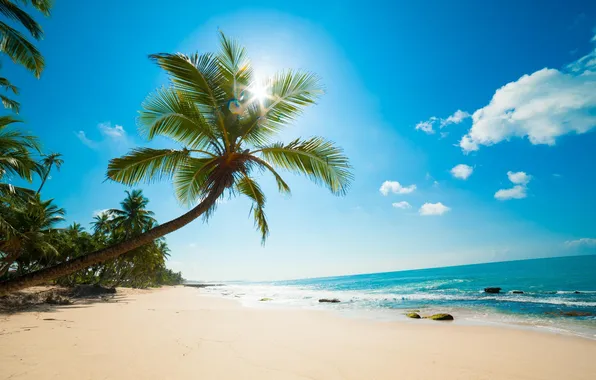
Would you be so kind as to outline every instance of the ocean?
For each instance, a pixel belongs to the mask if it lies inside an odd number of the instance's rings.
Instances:
[[[514,261],[414,270],[273,282],[234,282],[215,287],[204,288],[208,292],[237,299],[248,306],[267,307],[290,307],[331,310],[350,316],[387,320],[408,320],[413,323],[426,323],[431,322],[410,320],[404,315],[408,310],[419,309],[422,316],[443,311],[455,316],[455,323],[472,324],[505,324],[513,327],[541,329],[559,333],[576,335],[596,340],[596,255]],[[336,304],[318,303],[320,298],[338,298],[341,302]],[[500,294],[484,293],[484,287],[502,287]],[[524,294],[514,294],[514,290]]]

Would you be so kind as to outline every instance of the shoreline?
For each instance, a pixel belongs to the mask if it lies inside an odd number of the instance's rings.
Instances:
[[[459,325],[448,322],[409,323],[376,321],[346,318],[327,312],[245,307],[235,300],[206,294],[202,290],[179,286],[129,294],[114,302],[103,302],[86,305],[61,306],[46,312],[25,312],[1,317],[0,364],[5,376],[14,379],[66,379],[95,378],[124,379],[136,378],[153,379],[269,379],[273,380],[324,379],[449,379],[590,379],[596,371],[596,342],[583,338],[528,330],[486,326]]]
[[[266,294],[268,301],[259,301],[260,295],[252,298],[236,295],[229,284],[222,284],[199,286],[193,285],[183,285],[195,289],[203,294],[232,301],[237,301],[241,306],[258,309],[269,309],[327,311],[342,317],[385,322],[416,323],[425,323],[430,321],[415,319],[409,319],[404,315],[411,310],[420,310],[422,316],[437,313],[451,313],[456,319],[450,323],[457,325],[486,326],[533,331],[543,333],[577,337],[596,342],[596,321],[580,321],[569,318],[550,319],[528,314],[524,315],[504,312],[496,308],[479,308],[431,305],[415,306],[408,308],[348,308],[347,305],[353,304],[351,300],[335,304],[318,304],[313,297],[310,304],[302,303],[289,303],[290,299],[278,298],[270,298],[275,296]],[[333,299],[335,295],[328,297]]]

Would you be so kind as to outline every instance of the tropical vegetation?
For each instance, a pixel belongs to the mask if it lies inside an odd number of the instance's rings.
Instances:
[[[213,214],[221,197],[245,196],[252,201],[251,214],[264,243],[270,231],[265,212],[266,197],[255,175],[265,172],[273,176],[281,193],[290,194],[290,189],[278,170],[284,170],[305,176],[317,184],[325,186],[335,195],[345,195],[352,180],[351,166],[341,148],[320,136],[284,142],[275,140],[301,113],[305,107],[314,104],[322,90],[318,76],[308,72],[289,70],[283,71],[263,80],[256,79],[244,47],[221,33],[219,52],[187,55],[162,53],[149,56],[169,77],[169,84],[150,94],[143,103],[138,122],[140,134],[149,140],[164,137],[171,139],[178,149],[137,147],[124,156],[110,160],[106,176],[111,180],[130,186],[163,180],[172,182],[177,199],[191,210],[163,224],[156,224],[150,212],[131,212],[135,208],[144,208],[146,203],[137,192],[127,193],[127,200],[120,210],[110,210],[109,215],[98,215],[93,226],[95,232],[115,230],[109,233],[102,246],[85,245],[85,249],[69,256],[63,261],[50,263],[47,267],[24,274],[0,283],[0,294],[36,284],[91,272],[95,275],[129,272],[135,265],[135,255],[150,255],[147,247],[163,245],[163,237],[202,216],[206,220]],[[105,268],[106,262],[114,265],[113,271]],[[77,230],[77,234],[83,237],[85,232]]]

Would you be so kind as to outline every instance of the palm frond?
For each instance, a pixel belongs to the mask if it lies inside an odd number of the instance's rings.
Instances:
[[[217,138],[214,130],[194,103],[184,98],[181,98],[175,90],[170,88],[162,88],[153,93],[148,96],[142,105],[143,108],[138,118],[139,132],[143,135],[152,140],[155,136],[166,136],[191,148],[203,149],[207,147],[212,143],[217,143]]]
[[[0,95],[0,99],[4,107],[4,108],[9,109],[18,114],[20,109],[20,103],[3,95]]]
[[[265,161],[256,156],[251,156],[250,160],[254,162],[261,168],[270,172],[274,177],[278,186],[278,191],[283,194],[291,195],[291,189],[283,179],[268,162]]]
[[[15,63],[23,65],[28,70],[33,72],[36,77],[39,78],[44,67],[45,63],[42,55],[21,33],[2,22],[0,22],[0,52],[6,53]]]
[[[183,205],[191,205],[205,197],[210,189],[210,178],[216,166],[217,158],[197,158],[191,157],[184,162],[177,170],[174,176],[174,186],[177,198]]]
[[[162,53],[149,55],[158,65],[168,73],[175,90],[179,91],[188,100],[197,104],[203,113],[204,117],[208,114],[212,115],[213,124],[218,127],[228,147],[230,147],[225,124],[220,108],[227,102],[226,94],[221,85],[224,80],[218,59],[213,54],[195,54],[188,56],[181,54],[175,54]]]
[[[50,16],[50,11],[53,5],[53,0],[19,0],[23,3],[27,5],[31,5],[45,16]]]
[[[126,185],[134,185],[143,182],[148,183],[171,178],[179,167],[184,165],[190,156],[188,150],[159,149],[145,148],[138,148],[132,150],[128,155],[113,159],[109,162],[107,174],[108,178]]]
[[[324,184],[333,193],[337,195],[344,195],[347,191],[353,178],[348,158],[344,154],[342,149],[336,146],[331,142],[319,137],[314,137],[307,140],[303,140],[297,139],[287,144],[279,143],[275,143],[269,146],[263,147],[252,153],[260,152],[266,161],[268,161],[275,166],[301,174],[305,175],[317,184]]]
[[[2,87],[6,89],[7,91],[9,90],[13,92],[13,94],[18,95],[19,91],[17,87],[13,85],[12,84],[7,78],[1,77],[0,78],[0,87]]]
[[[233,98],[240,99],[242,91],[248,87],[252,80],[252,75],[253,71],[250,62],[247,57],[245,48],[236,40],[226,37],[224,33],[220,31],[219,36],[220,44],[221,48],[217,58],[221,66],[221,70],[224,80],[221,85],[227,94],[228,98]]]
[[[1,13],[8,18],[17,21],[24,27],[29,31],[34,38],[40,40],[43,36],[43,32],[41,27],[28,13],[23,10],[18,6],[12,2],[8,0],[0,0],[0,13]]]
[[[244,175],[236,182],[236,188],[238,192],[248,197],[253,201],[253,205],[251,208],[251,212],[253,216],[255,227],[261,232],[262,238],[262,244],[264,244],[269,234],[269,229],[264,209],[266,198],[261,188],[253,179],[246,175]]]
[[[268,96],[264,99],[262,104],[254,105],[248,109],[250,115],[245,122],[244,130],[240,141],[245,140],[257,144],[262,144],[264,139],[276,133],[301,114],[304,107],[315,103],[317,99],[323,92],[320,80],[315,74],[307,72],[290,70],[276,74],[262,86],[268,90]]]

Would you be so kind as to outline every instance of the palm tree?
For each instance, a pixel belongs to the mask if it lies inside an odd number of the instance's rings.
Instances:
[[[62,154],[58,153],[52,153],[47,155],[42,159],[41,163],[41,167],[43,172],[42,177],[42,181],[39,188],[36,193],[36,195],[40,193],[45,183],[48,178],[51,171],[52,166],[55,166],[58,171],[64,162],[62,158]]]
[[[95,234],[102,235],[106,234],[110,231],[111,227],[111,221],[112,217],[110,212],[109,211],[105,212],[102,212],[94,216],[92,223],[91,221],[92,228]]]
[[[127,196],[121,203],[122,210],[116,209],[109,210],[109,213],[112,217],[112,221],[115,227],[122,230],[125,236],[127,237],[144,232],[155,226],[157,222],[153,217],[154,213],[146,209],[149,200],[142,195],[142,190],[133,190],[132,192],[126,191]]]
[[[39,167],[31,155],[31,151],[39,151],[40,147],[36,137],[21,132],[10,128],[11,124],[16,123],[20,121],[9,116],[0,116],[0,182],[15,176],[16,176],[31,182],[33,173],[38,172]],[[0,194],[8,192],[11,187],[5,183],[0,185]]]
[[[0,277],[4,275],[8,270],[10,266],[22,256],[27,256],[31,259],[38,259],[49,254],[58,255],[57,251],[53,246],[50,240],[51,234],[56,231],[55,225],[64,220],[65,210],[53,204],[53,199],[42,201],[39,196],[33,196],[22,204],[11,204],[9,208],[3,211],[16,231],[16,233],[0,237],[0,252],[4,252],[4,256],[0,261]]]
[[[208,218],[215,210],[219,197],[243,195],[253,201],[252,215],[264,243],[269,231],[264,209],[266,197],[253,175],[260,170],[272,174],[281,193],[290,193],[290,188],[276,170],[278,168],[304,175],[316,183],[324,185],[335,195],[345,195],[352,180],[351,167],[341,148],[321,137],[294,140],[288,143],[275,142],[274,137],[299,115],[304,107],[313,104],[322,92],[319,79],[311,73],[290,70],[279,73],[262,82],[253,78],[251,65],[242,46],[220,34],[221,50],[216,54],[156,54],[149,57],[170,75],[170,87],[159,89],[145,100],[138,120],[141,133],[150,140],[156,137],[168,137],[180,145],[181,149],[156,149],[143,147],[134,149],[128,154],[110,161],[107,176],[112,180],[128,185],[173,179],[176,196],[183,204],[195,206],[181,216],[117,244],[33,273],[0,284],[0,294],[19,289],[63,276],[86,267],[114,258],[179,229],[201,216]]]

